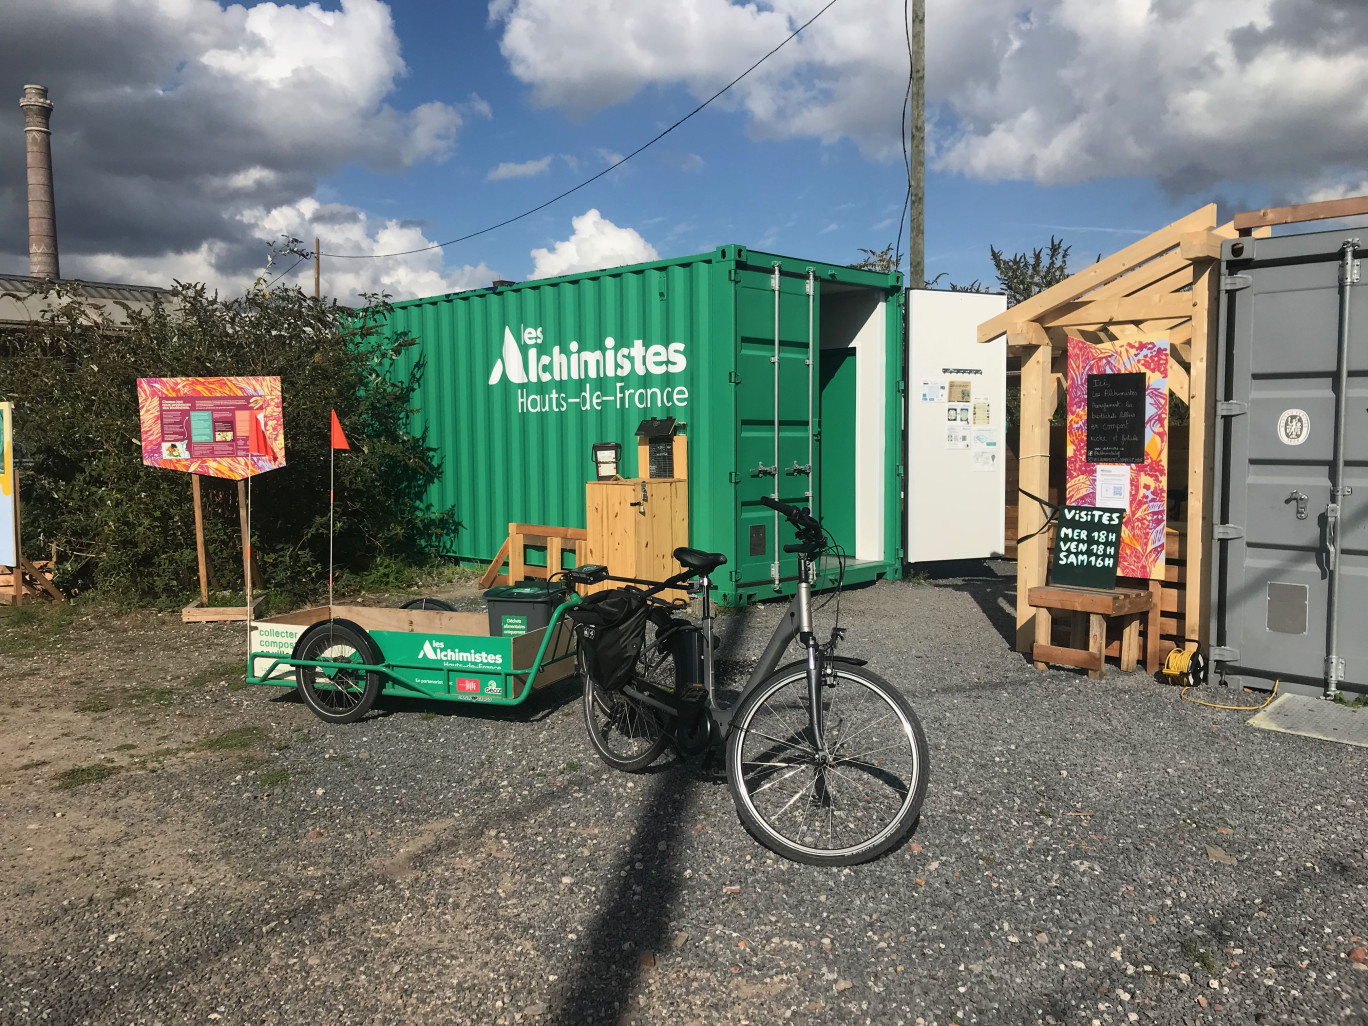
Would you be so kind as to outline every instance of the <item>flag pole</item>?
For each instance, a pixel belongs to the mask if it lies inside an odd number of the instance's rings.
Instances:
[[[329,567],[328,580],[329,588],[328,593],[329,617],[332,617],[333,593],[334,587],[333,568],[334,556],[333,543],[334,521],[335,491],[334,469],[335,465],[335,449],[330,436],[330,497],[329,520]]]

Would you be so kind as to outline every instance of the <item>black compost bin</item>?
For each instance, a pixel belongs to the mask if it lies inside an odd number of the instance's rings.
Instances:
[[[493,588],[484,592],[483,598],[487,604],[491,636],[516,637],[548,626],[555,609],[564,601],[564,589],[560,584],[537,580],[525,580],[515,584]]]

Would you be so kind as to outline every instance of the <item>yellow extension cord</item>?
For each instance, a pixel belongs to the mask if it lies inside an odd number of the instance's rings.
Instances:
[[[1179,696],[1184,700],[1205,707],[1222,710],[1239,711],[1257,711],[1263,709],[1276,698],[1279,681],[1275,681],[1274,688],[1267,699],[1259,705],[1251,706],[1210,703],[1187,697],[1187,693],[1192,687],[1184,687]]]
[[[1182,688],[1180,696],[1183,700],[1201,706],[1220,710],[1256,712],[1268,706],[1276,697],[1280,681],[1276,680],[1274,686],[1268,698],[1258,705],[1233,705],[1207,702],[1187,697],[1189,692],[1197,685],[1190,684]],[[1163,669],[1164,676],[1176,679],[1188,674],[1191,660],[1195,653],[1189,650],[1177,649],[1170,652]],[[1193,679],[1189,674],[1188,679]]]

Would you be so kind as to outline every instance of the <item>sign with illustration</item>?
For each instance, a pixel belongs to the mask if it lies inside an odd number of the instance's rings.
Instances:
[[[13,433],[12,429],[13,403],[0,403],[0,566],[13,567],[19,561],[16,549],[16,528],[18,517],[18,499],[17,476],[13,454]]]
[[[1090,506],[1067,505],[1060,508],[1051,572],[1051,583],[1055,585],[1109,589],[1114,587],[1118,571],[1124,511]]]
[[[285,466],[285,456],[281,388],[279,377],[208,377],[200,378],[150,378],[137,380],[144,464],[202,475],[238,480]]]
[[[1163,576],[1167,511],[1168,385],[1169,342],[1165,339],[1118,342],[1096,345],[1070,337],[1067,370],[1067,449],[1066,502],[1071,505],[1123,510],[1117,573],[1126,577],[1151,578]]]

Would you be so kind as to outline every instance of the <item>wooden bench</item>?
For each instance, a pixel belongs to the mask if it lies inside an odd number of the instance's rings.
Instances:
[[[1115,588],[1107,590],[1064,586],[1044,586],[1029,589],[1028,604],[1037,610],[1035,617],[1035,642],[1031,653],[1036,669],[1044,671],[1050,663],[1087,669],[1090,679],[1103,679],[1106,655],[1118,655],[1122,671],[1134,671],[1140,660],[1140,624],[1154,609],[1153,590],[1138,588]],[[1070,613],[1070,648],[1053,645],[1052,632],[1053,614],[1055,610]],[[1108,645],[1108,625],[1114,619],[1119,620],[1122,629],[1119,641]],[[1087,636],[1086,648],[1081,643],[1085,629]]]

